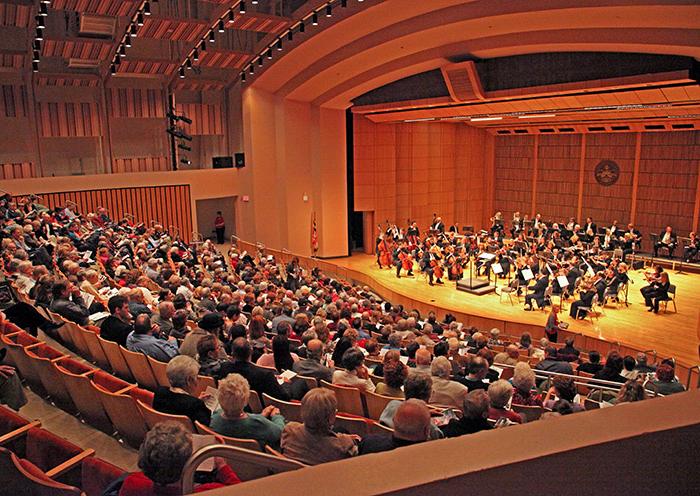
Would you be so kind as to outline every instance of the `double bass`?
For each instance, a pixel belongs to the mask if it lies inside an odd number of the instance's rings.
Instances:
[[[386,236],[380,235],[382,238],[378,245],[378,260],[380,268],[383,268],[384,266],[391,267],[392,263],[392,256],[393,248],[387,240]],[[381,226],[380,229],[381,232]]]

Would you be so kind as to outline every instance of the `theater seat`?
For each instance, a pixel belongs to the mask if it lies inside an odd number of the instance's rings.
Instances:
[[[25,453],[14,453],[26,459],[35,465],[49,477],[59,482],[78,487],[81,480],[81,464],[84,459],[95,454],[93,449],[84,450],[78,446],[42,428],[32,428],[27,432]]]
[[[291,421],[302,422],[301,413],[301,404],[298,402],[291,402],[280,400],[264,393],[263,392],[262,398],[265,406],[273,406],[278,408],[286,421]]]
[[[38,376],[39,380],[39,384],[34,384],[28,380],[30,386],[38,394],[45,397],[50,396],[50,392],[46,385],[50,386],[54,378],[54,372],[52,366],[52,362],[56,361],[65,357],[66,355],[44,343],[40,343],[35,346],[27,347],[24,351],[27,357],[31,359],[32,365]]]
[[[254,451],[262,451],[260,445],[257,440],[229,437],[218,433],[197,421],[196,420],[195,425],[197,433],[201,435],[208,435],[215,436],[219,443],[247,449]]]
[[[114,428],[111,421],[106,412],[95,389],[91,383],[91,377],[96,371],[92,371],[80,374],[74,374],[62,366],[60,362],[55,365],[69,393],[71,398],[83,420],[98,429],[110,435],[114,433]]]
[[[6,407],[0,406],[0,445],[12,451],[25,452],[25,436],[27,431],[34,427],[39,427],[41,424],[40,420],[31,422],[16,413],[12,410]]]
[[[149,363],[146,355],[140,352],[132,352],[121,346],[120,345],[119,349],[128,365],[132,375],[140,386],[154,391],[159,385]]]
[[[0,341],[7,350],[8,362],[15,366],[19,373],[22,377],[34,375],[34,370],[30,361],[26,356],[22,348],[41,343],[39,340],[22,330],[13,334],[0,335]]]
[[[107,371],[111,371],[110,363],[99,341],[99,328],[93,326],[79,327],[83,339],[92,357],[92,362],[102,369]]]
[[[182,415],[176,415],[160,412],[145,404],[139,400],[137,400],[137,405],[150,431],[158,423],[169,421],[180,423],[184,427],[190,432],[194,432],[194,426],[189,417]]]
[[[98,457],[88,457],[83,460],[81,467],[81,483],[80,487],[86,496],[101,496],[106,488],[113,482],[126,473],[124,470]]]
[[[27,460],[21,460],[12,452],[4,448],[0,447],[0,473],[2,473],[2,493],[5,494],[41,496],[77,496],[81,495],[81,490],[75,487],[59,483],[54,481],[50,478],[37,467]]]
[[[132,447],[138,448],[142,442],[148,430],[144,420],[137,406],[135,396],[148,400],[148,396],[141,393],[131,393],[138,388],[134,385],[130,385],[121,390],[112,391],[92,380],[91,383],[114,428],[122,439]]]
[[[119,344],[111,341],[105,340],[98,336],[99,343],[102,347],[109,362],[111,371],[121,378],[128,381],[132,381],[134,380],[128,365],[121,352]]]
[[[338,411],[341,412],[359,416],[366,417],[365,408],[362,399],[360,389],[354,387],[344,386],[332,384],[322,380],[320,385],[335,392],[338,405]]]
[[[62,371],[59,371],[59,366],[65,371],[77,375],[90,375],[95,369],[80,362],[70,357],[64,357],[50,362],[50,366],[46,368],[45,373],[42,377],[43,382],[53,402],[65,410],[71,412],[76,412],[77,408],[67,387],[63,378]]]

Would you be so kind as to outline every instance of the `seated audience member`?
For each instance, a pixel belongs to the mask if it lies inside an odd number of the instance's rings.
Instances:
[[[545,350],[545,359],[535,365],[535,369],[538,370],[546,371],[555,373],[572,375],[573,371],[572,366],[567,362],[557,360],[557,349],[549,345]]]
[[[401,353],[397,350],[390,350],[385,352],[382,359],[382,363],[377,364],[374,368],[373,375],[380,377],[384,377],[383,376],[384,365],[390,362],[400,361]]]
[[[79,288],[67,280],[63,279],[54,283],[52,290],[53,298],[49,309],[67,319],[80,325],[88,325],[89,312],[87,307],[84,302]]]
[[[149,307],[144,303],[144,298],[143,293],[139,288],[135,288],[131,290],[126,292],[125,296],[128,296],[129,302],[129,309],[131,314],[137,316],[141,314],[146,314],[150,317],[153,313]],[[125,288],[121,291],[123,291],[127,288]]]
[[[495,346],[502,345],[503,343],[500,339],[500,333],[501,333],[500,329],[496,328],[492,328],[489,332],[489,338],[487,344],[489,346]]]
[[[647,389],[657,394],[668,395],[685,391],[685,387],[675,379],[674,368],[670,365],[666,363],[661,363],[656,370],[655,378],[647,382],[645,386]]]
[[[0,353],[0,404],[4,404],[17,411],[28,402],[21,382],[19,377],[15,370],[15,368],[9,365],[2,364],[2,360],[5,354],[4,349]],[[0,313],[0,321],[5,319]]]
[[[430,375],[431,369],[432,356],[429,350],[424,348],[416,350],[415,361],[415,370],[418,372],[422,372]]]
[[[467,376],[463,378],[458,376],[454,379],[465,386],[470,391],[477,389],[482,389],[486,390],[488,387],[488,383],[484,380],[488,372],[488,362],[484,359],[480,357],[472,357],[467,366]]]
[[[502,364],[514,366],[518,363],[519,351],[518,346],[514,344],[509,344],[506,348],[504,352],[498,353],[494,358],[494,363],[498,365],[498,364]]]
[[[230,437],[256,440],[263,449],[268,445],[276,450],[280,450],[280,439],[285,422],[278,409],[273,406],[266,406],[260,414],[248,414],[242,410],[248,405],[251,390],[247,380],[239,374],[230,374],[218,383],[218,402],[222,408],[212,416],[211,428],[219,434]]]
[[[174,337],[177,339],[184,339],[187,334],[190,330],[187,326],[188,312],[182,309],[175,311],[171,319],[172,325],[172,329],[169,335]]]
[[[328,382],[332,382],[333,368],[326,367],[321,362],[323,355],[323,344],[319,339],[315,339],[308,340],[306,346],[306,358],[295,362],[293,365],[293,371],[300,375],[308,377],[312,377],[318,380],[324,380]]]
[[[432,380],[430,375],[412,370],[410,370],[408,376],[405,381],[404,388],[405,398],[409,399],[413,398],[421,400],[427,403],[430,398],[432,390]],[[404,401],[397,399],[389,401],[380,416],[380,423],[393,429],[393,417],[397,409]],[[443,437],[442,431],[435,425],[431,423],[431,430],[430,439],[439,439]]]
[[[408,374],[408,368],[400,361],[388,362],[384,367],[384,381],[377,384],[375,392],[382,395],[400,398],[404,398],[404,393],[402,389],[405,380]]]
[[[462,417],[458,419],[453,419],[446,425],[441,428],[445,437],[457,437],[463,435],[475,433],[484,430],[488,430],[493,428],[488,421],[490,401],[487,392],[482,389],[474,389],[465,397],[462,408]]]
[[[519,414],[507,408],[513,393],[513,388],[509,382],[504,380],[498,380],[488,387],[488,394],[490,402],[489,415],[489,419],[498,420],[501,418],[505,418],[514,423],[523,423],[523,418]]]
[[[219,358],[221,351],[221,343],[214,335],[208,335],[201,338],[197,344],[197,359],[200,366],[200,370],[199,374],[209,376],[214,378],[219,377],[221,366],[229,360]]]
[[[224,329],[225,323],[223,317],[218,313],[208,313],[201,318],[196,329],[193,330],[186,335],[180,347],[180,353],[186,355],[193,357],[196,357],[197,344],[200,339],[209,334],[219,337]]]
[[[335,370],[333,374],[333,384],[343,385],[356,387],[369,392],[375,392],[375,385],[369,378],[369,370],[363,365],[364,359],[364,355],[362,351],[356,348],[350,348],[343,354],[342,361],[342,366],[347,370]]]
[[[519,348],[522,350],[526,350],[529,352],[532,346],[532,338],[530,333],[528,332],[523,332],[521,335],[519,342]]]
[[[559,359],[568,362],[574,362],[579,359],[580,351],[574,347],[574,338],[568,337],[565,341],[565,346],[559,349],[557,355]]]
[[[131,473],[125,478],[119,491],[119,496],[142,496],[176,494],[181,494],[180,479],[185,465],[192,453],[192,440],[191,435],[180,423],[170,422],[156,424],[147,434],[139,450],[138,466],[143,472]],[[221,457],[214,458],[216,473],[216,482],[203,484],[196,487],[194,492],[201,492],[220,487],[236,484],[241,482],[235,473]]]
[[[250,389],[254,390],[261,396],[265,393],[275,398],[286,401],[290,399],[289,393],[279,385],[273,371],[258,367],[250,362],[252,351],[250,343],[245,338],[241,337],[234,340],[232,346],[232,357],[234,361],[222,364],[219,378],[226,377],[228,374],[235,373],[242,375],[248,382]]]
[[[110,298],[108,302],[108,308],[110,312],[110,316],[103,321],[100,327],[100,337],[106,340],[118,343],[120,345],[126,347],[127,336],[134,330],[131,324],[131,315],[129,311],[128,303],[127,299],[120,295],[117,295]]]
[[[172,357],[178,355],[178,349],[174,338],[169,338],[168,340],[156,338],[153,334],[158,332],[157,326],[152,325],[148,315],[143,314],[136,317],[134,324],[134,329],[127,338],[126,348],[131,351],[143,353],[161,362],[169,362]]]
[[[573,412],[577,412],[584,411],[584,406],[579,402],[575,401],[577,394],[577,390],[573,378],[559,376],[555,376],[552,381],[552,385],[547,392],[543,401],[543,406],[548,409],[552,410],[557,400],[566,400],[571,406]]]
[[[615,398],[609,401],[613,404],[618,404],[641,401],[647,398],[646,392],[642,382],[635,379],[631,379],[624,384],[623,385]]]
[[[159,326],[160,330],[162,336],[170,336],[172,333],[174,325],[172,319],[175,313],[175,308],[172,302],[168,301],[163,301],[158,304],[158,312],[152,316],[152,321]]]
[[[513,391],[512,403],[515,404],[529,406],[542,406],[542,399],[535,389],[535,374],[527,362],[520,362],[515,366],[514,375],[512,379]]]
[[[600,362],[600,352],[593,350],[589,352],[589,361],[584,363],[580,364],[577,369],[578,372],[583,372],[591,374],[595,374],[601,370],[602,370],[603,366]]]
[[[401,447],[424,442],[430,439],[431,423],[430,411],[425,402],[417,399],[410,399],[403,402],[398,408],[393,418],[394,430],[392,437],[384,435],[371,435],[364,437],[360,445],[360,454],[374,453],[392,450]]]
[[[465,397],[469,391],[466,386],[450,379],[452,367],[448,359],[444,355],[434,359],[431,366],[432,380],[432,392],[430,398],[430,403],[461,408]]]
[[[621,374],[623,367],[623,360],[617,351],[612,350],[608,353],[606,361],[602,369],[594,375],[594,378],[614,382],[625,383],[626,379]]]
[[[631,380],[636,379],[640,372],[636,368],[636,361],[633,356],[628,355],[623,358],[623,369],[620,374],[627,380]]]
[[[280,373],[286,370],[293,370],[294,363],[299,361],[299,358],[296,353],[291,353],[290,348],[289,341],[286,335],[280,334],[272,338],[272,353],[265,353],[257,360],[256,365],[271,368],[273,367]]]
[[[637,354],[635,370],[637,370],[639,374],[647,374],[655,372],[656,367],[647,364],[648,357],[645,353],[641,352]]]
[[[487,363],[487,370],[485,378],[485,381],[489,382],[493,382],[499,379],[500,375],[500,371],[491,367],[494,365],[494,359],[495,353],[491,350],[486,347],[484,347],[477,352],[477,356],[484,359]]]
[[[332,430],[337,410],[337,400],[334,392],[324,388],[315,388],[306,393],[301,402],[301,416],[304,423],[290,422],[283,428],[281,440],[281,450],[284,455],[308,465],[315,465],[351,457],[358,454],[358,448],[353,436],[346,434],[336,433]]]
[[[200,398],[194,397],[193,393],[197,390],[197,380],[200,367],[198,363],[190,357],[182,355],[173,358],[167,365],[166,372],[170,386],[170,388],[158,387],[155,392],[153,402],[153,408],[161,412],[176,415],[184,415],[190,418],[193,422],[198,421],[206,426],[210,424],[211,412]]]

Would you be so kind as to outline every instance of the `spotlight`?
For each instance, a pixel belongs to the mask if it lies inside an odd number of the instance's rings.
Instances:
[[[225,28],[224,21],[221,19],[219,19],[218,24],[218,31],[219,33],[223,33],[225,32]]]
[[[249,67],[250,74],[253,75],[254,75],[254,65],[252,62]]]
[[[318,24],[318,16],[316,12],[314,12],[312,16],[312,25],[317,26]]]
[[[189,146],[184,144],[185,143],[180,143],[179,145],[178,143],[178,148],[181,149],[185,151],[190,151],[193,149]]]
[[[32,61],[35,62],[39,62],[40,58],[40,54],[38,51],[34,50],[33,53],[33,57]]]
[[[32,72],[37,73],[39,70],[39,66],[38,62],[32,62]]]
[[[116,67],[113,63],[110,68],[110,71],[112,75],[115,75],[116,73]]]
[[[40,6],[39,15],[42,16],[48,16],[48,12],[47,5],[43,3],[41,3]]]
[[[293,41],[293,36],[294,38],[293,31],[290,29],[287,35],[288,42],[289,41]]]
[[[138,27],[134,24],[133,23],[130,27],[130,33],[132,37],[137,37]]]
[[[139,12],[137,15],[137,26],[139,26],[139,27],[144,25],[144,18],[143,13]]]
[[[167,111],[166,115],[169,119],[176,122],[179,121],[185,122],[187,124],[192,124],[192,120],[189,118],[183,115],[178,115]]]
[[[184,133],[175,128],[170,128],[165,131],[176,138],[181,139],[188,141],[192,141],[192,137],[191,136]]]
[[[144,4],[143,11],[144,15],[150,16],[151,14],[150,4],[147,0]]]
[[[228,16],[228,21],[229,23],[233,23],[235,20],[235,16],[233,8],[232,7],[229,11]]]
[[[188,159],[184,158],[180,160],[180,164],[181,163],[185,165],[191,165],[191,161]]]
[[[124,43],[126,47],[130,47],[132,46],[131,42],[131,38],[128,34],[125,39]]]
[[[250,2],[254,5],[256,5],[260,2],[257,0],[252,0],[252,2]]]
[[[267,54],[267,58],[271,60],[273,58],[272,54],[272,50],[270,49],[268,49]]]
[[[126,55],[126,49],[124,45],[121,45],[119,49],[119,54],[121,57],[125,57]]]
[[[46,28],[45,27],[45,23],[44,18],[45,17],[38,15],[34,17],[37,24],[37,28],[42,29]]]
[[[241,73],[241,80],[242,82],[246,82],[246,75],[245,71]]]
[[[262,56],[258,58],[258,64],[261,68],[263,65],[263,58]]]
[[[199,53],[197,49],[194,49],[193,54],[193,60],[195,61],[199,61]]]
[[[34,40],[32,45],[34,50],[36,50],[40,51],[41,49],[41,41],[39,40]]]
[[[330,3],[326,5],[326,14],[325,12],[326,17],[332,17],[332,7]]]
[[[35,39],[41,41],[43,40],[43,36],[42,29],[37,28],[35,31],[36,31],[36,34]]]
[[[246,12],[246,6],[245,1],[241,1],[239,5],[239,11],[241,14],[245,14]]]
[[[299,31],[300,33],[304,33],[305,31],[305,24],[303,20],[300,23],[299,27]]]
[[[200,44],[200,50],[203,52],[207,50],[207,45],[205,40],[202,40]]]
[[[214,43],[215,41],[215,35],[213,30],[212,29],[209,33],[209,42]]]
[[[185,71],[184,67],[180,67],[179,70],[179,77],[180,79],[184,79],[185,77]]]
[[[191,59],[187,58],[186,60],[186,64],[185,64],[187,69],[192,69],[192,63]]]
[[[282,51],[283,49],[282,42],[281,38],[277,40],[276,47],[277,51]]]

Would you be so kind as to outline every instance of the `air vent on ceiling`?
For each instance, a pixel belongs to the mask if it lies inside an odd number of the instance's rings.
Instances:
[[[479,76],[477,72],[475,63],[473,61],[461,62],[463,63],[451,64],[441,68],[442,74],[448,89],[453,100],[460,102],[468,101],[483,100],[485,99],[484,93]]]
[[[527,134],[528,132],[528,130],[526,129],[516,129],[515,128],[514,133],[519,134]]]
[[[605,131],[605,127],[603,126],[590,126],[589,128],[588,126],[588,131],[593,132],[600,132]]]
[[[100,61],[93,59],[87,59],[71,58],[68,62],[68,67],[74,69],[94,69],[100,67]]]
[[[543,129],[539,129],[539,132],[542,133],[553,133],[555,130],[552,128],[545,128]]]
[[[497,134],[503,135],[507,134],[511,134],[510,130],[496,130]]]
[[[648,125],[644,125],[645,130],[664,130],[665,128],[665,126],[661,124],[646,124]]]
[[[630,130],[630,127],[626,125],[620,125],[616,126],[611,126],[611,130],[616,131],[626,131]]]
[[[80,17],[79,36],[86,37],[106,39],[110,39],[114,36],[116,25],[116,18],[96,15],[87,13],[81,13]]]
[[[565,127],[567,128],[558,128],[559,132],[573,132],[576,130],[573,128]]]
[[[686,124],[672,124],[672,129],[694,129],[694,124],[690,123]]]

